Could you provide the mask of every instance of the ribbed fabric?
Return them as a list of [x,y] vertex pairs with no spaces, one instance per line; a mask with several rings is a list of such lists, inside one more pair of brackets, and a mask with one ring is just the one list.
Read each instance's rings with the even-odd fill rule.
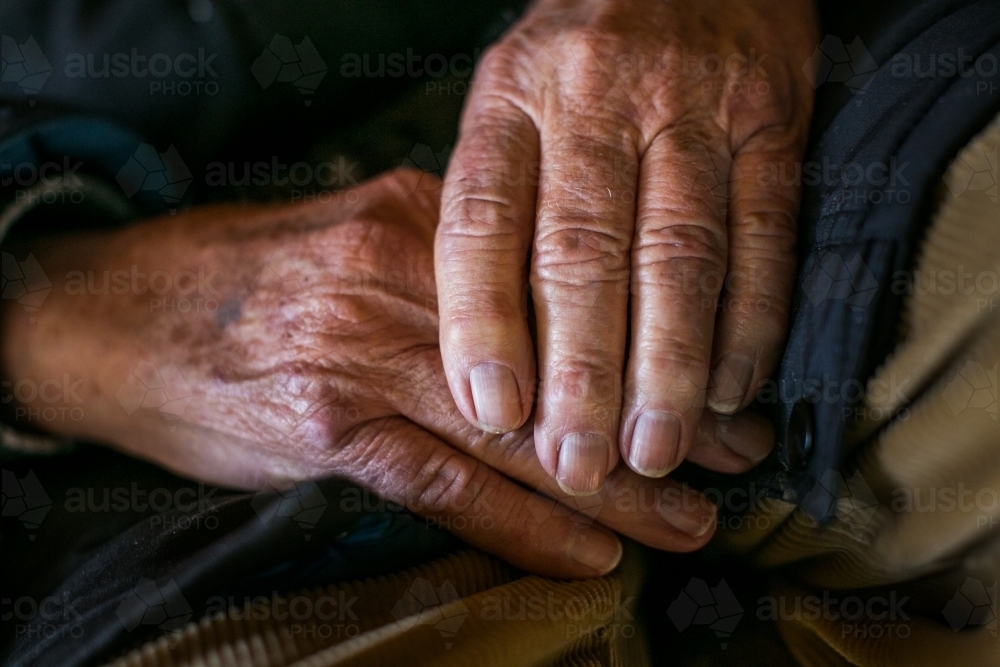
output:
[[479,667],[514,665],[549,665],[565,667],[645,665],[649,661],[635,615],[642,573],[641,554],[631,545],[620,568],[612,576],[588,581],[561,582],[523,574],[484,553],[469,550],[392,575],[303,592],[287,610],[319,610],[318,600],[348,601],[350,612],[321,621],[314,612],[299,620],[274,618],[283,604],[251,604],[189,625],[180,633],[154,641],[111,663],[116,667],[161,667],[187,665],[222,667],[324,667],[330,665],[475,665]]

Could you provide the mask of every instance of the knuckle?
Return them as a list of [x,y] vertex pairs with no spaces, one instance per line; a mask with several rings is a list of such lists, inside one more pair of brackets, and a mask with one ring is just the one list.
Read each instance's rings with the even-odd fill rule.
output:
[[413,219],[418,212],[426,219],[428,213],[432,213],[432,220],[436,225],[437,213],[439,206],[441,180],[436,174],[407,166],[401,166],[378,178],[377,196],[371,202],[371,208],[390,207],[399,210],[403,219]]
[[777,346],[784,338],[790,310],[787,297],[773,297],[761,292],[754,294],[739,294],[726,298],[724,309],[725,318],[723,325],[732,330],[727,334],[727,339],[757,342],[760,346],[766,348]]
[[476,77],[484,82],[505,81],[510,80],[518,69],[522,56],[521,40],[517,34],[511,34],[510,36],[494,44],[486,49],[481,56],[477,65]]
[[[672,337],[653,335],[638,344],[642,361],[642,385],[664,386],[670,383],[674,392],[689,393],[700,391],[706,386],[710,365],[710,351],[702,341],[687,341]],[[641,390],[641,386],[634,389]]]
[[[495,343],[498,338],[498,332],[508,332],[512,327],[520,325],[524,318],[524,309],[520,303],[504,290],[478,286],[475,294],[454,295],[448,302],[443,330],[444,342],[453,344],[472,345],[479,343]],[[501,338],[507,337],[500,333]]]
[[678,120],[667,130],[654,137],[652,141],[664,141],[669,147],[670,154],[678,158],[686,159],[696,166],[700,165],[715,164],[713,157],[719,154],[721,149],[729,146],[729,140],[728,133],[716,122],[695,115],[691,115]]
[[618,28],[618,24],[609,17],[598,15],[587,23],[574,26],[561,32],[559,42],[563,55],[568,58],[567,67],[572,70],[578,69],[581,65],[602,70],[614,62],[614,56],[627,50],[631,42],[628,33]]
[[423,514],[432,513],[444,513],[448,515],[477,514],[488,508],[486,498],[489,491],[489,473],[485,464],[447,451],[436,451],[422,466],[411,486],[409,509]]
[[600,406],[618,406],[621,398],[621,364],[592,354],[563,358],[553,363],[548,370],[547,380],[541,388],[543,395],[560,405],[572,405],[592,411]]
[[397,479],[385,475],[385,469],[393,463],[391,459],[393,454],[392,439],[395,428],[394,420],[386,419],[376,419],[362,423],[346,435],[344,444],[331,469],[335,470],[389,498],[398,500],[404,497],[405,488],[399,488]]
[[528,503],[533,502],[532,495],[525,493],[523,499],[518,500],[512,499],[504,513],[500,514],[501,520],[500,530],[506,541],[526,549],[534,548],[538,543],[538,534],[539,518],[529,510]]
[[495,467],[502,470],[521,470],[530,469],[538,465],[533,435],[533,428],[523,429],[498,436],[492,436],[488,441],[489,452],[497,461]]
[[542,202],[543,211],[546,205],[567,203],[583,205],[590,212],[595,206],[604,208],[606,200],[606,185],[616,183],[634,186],[639,163],[634,148],[637,139],[636,132],[628,119],[621,116],[617,107],[607,105],[598,111],[591,108],[565,110],[560,116],[562,127],[558,134],[547,139],[547,146],[551,164],[547,168],[558,176],[565,176],[556,183],[560,197],[548,199]]
[[640,234],[633,252],[635,280],[640,284],[673,285],[687,284],[691,279],[713,274],[723,274],[726,269],[726,250],[727,242],[723,232],[714,231],[704,224],[688,224],[665,225],[657,228],[643,230]]
[[594,225],[592,217],[579,215],[562,215],[560,220],[548,225],[551,229],[539,232],[536,238],[533,267],[538,279],[545,281],[572,282],[583,281],[587,284],[598,282],[616,282],[628,279],[630,260],[628,252],[630,241],[620,230],[599,228]]
[[795,219],[787,212],[769,213],[750,213],[736,218],[732,223],[733,235],[742,245],[767,249],[787,255],[795,252],[797,233]]
[[423,344],[403,348],[387,353],[385,358],[377,363],[383,368],[370,374],[373,382],[379,389],[380,395],[401,414],[426,414],[432,410],[440,410],[440,397],[446,389],[443,376],[443,363],[439,343]]
[[275,396],[292,397],[280,404],[272,404],[266,412],[272,413],[268,422],[271,440],[288,442],[291,448],[298,453],[297,457],[304,462],[325,460],[339,453],[345,446],[345,435],[362,420],[361,411],[355,407],[351,398],[351,392],[343,390],[335,384],[319,380],[311,381],[295,373],[284,379],[275,389]]
[[647,343],[650,348],[647,354],[643,355],[644,363],[648,362],[650,368],[657,372],[665,372],[679,368],[700,371],[708,369],[709,351],[704,341],[688,341],[674,337]]
[[378,176],[374,179],[373,183],[378,185],[380,196],[384,196],[388,193],[393,192],[387,186],[395,186],[406,191],[412,191],[416,190],[417,185],[424,172],[416,168],[404,165]]
[[446,234],[458,236],[474,236],[491,235],[518,230],[521,225],[518,203],[509,195],[503,192],[503,176],[492,172],[480,170],[474,173],[464,174],[450,183],[442,210],[442,228]]

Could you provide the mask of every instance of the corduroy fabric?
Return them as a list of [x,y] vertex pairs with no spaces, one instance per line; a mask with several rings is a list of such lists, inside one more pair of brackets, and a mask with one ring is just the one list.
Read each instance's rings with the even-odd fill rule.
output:
[[634,545],[628,549],[622,566],[609,577],[586,581],[561,582],[523,574],[487,555],[470,549],[393,575],[323,588],[301,594],[314,603],[325,596],[337,600],[355,600],[347,617],[324,621],[311,614],[309,620],[275,619],[274,605],[251,604],[191,624],[176,635],[161,638],[111,663],[116,667],[151,667],[191,665],[274,667],[319,667],[325,665],[477,665],[481,667],[513,665],[548,665],[565,667],[645,665],[649,662],[634,614],[642,576],[642,557]]

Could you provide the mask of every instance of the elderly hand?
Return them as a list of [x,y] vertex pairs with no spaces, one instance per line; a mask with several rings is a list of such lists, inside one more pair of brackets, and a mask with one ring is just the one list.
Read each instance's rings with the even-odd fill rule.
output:
[[[660,549],[687,551],[704,545],[715,529],[715,509],[704,497],[669,480],[647,480],[623,468],[610,476],[602,501],[586,505],[595,522],[547,498],[570,500],[549,481],[536,458],[530,427],[500,437],[471,427],[457,410],[447,387],[438,346],[438,321],[432,257],[440,181],[415,172],[396,172],[340,194],[337,202],[274,206],[210,206],[142,223],[116,232],[41,239],[30,247],[54,286],[32,325],[12,300],[5,301],[0,339],[5,377],[41,386],[47,378],[68,378],[73,387],[72,409],[42,425],[59,433],[103,441],[189,476],[214,483],[254,489],[271,482],[340,475],[449,528],[460,537],[523,568],[550,576],[576,577],[607,573],[622,553],[614,530]],[[768,427],[755,417],[741,414],[720,428],[715,420],[705,420],[696,452],[701,463],[729,472],[742,472],[766,455],[772,443]],[[15,390],[13,395],[30,401],[31,392]]]
[[537,329],[538,399],[534,438],[542,466],[568,493],[587,494],[600,489],[620,452],[634,471],[653,478],[668,474],[692,451],[705,402],[717,413],[732,414],[749,404],[779,358],[794,275],[795,221],[799,202],[794,163],[801,158],[811,114],[812,90],[801,69],[816,44],[813,0],[677,0],[666,2],[541,0],[484,57],[477,71],[446,180],[435,252],[441,306],[441,347],[449,386],[463,416],[483,430],[500,434],[520,427],[530,415],[535,397],[536,361],[529,324],[529,280]]

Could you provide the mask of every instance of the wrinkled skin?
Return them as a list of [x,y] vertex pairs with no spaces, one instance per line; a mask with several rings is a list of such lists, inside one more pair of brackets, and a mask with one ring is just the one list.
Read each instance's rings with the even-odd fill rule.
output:
[[[795,270],[795,221],[799,204],[799,184],[774,174],[792,175],[805,147],[814,93],[802,69],[817,43],[813,0],[540,0],[480,61],[446,179],[436,255],[444,366],[457,406],[470,423],[497,434],[520,428],[534,411],[535,441],[542,466],[565,491],[583,495],[599,490],[621,454],[632,469],[648,477],[664,477],[688,456],[695,444],[704,406],[719,414],[734,414],[749,404],[780,358]],[[529,288],[537,324],[536,349],[529,328]]]
[[[611,475],[599,502],[574,515],[572,500],[553,485],[537,460],[530,426],[504,435],[490,435],[468,424],[451,399],[440,358],[432,247],[438,211],[439,180],[402,169],[343,193],[337,202],[273,206],[226,205],[196,208],[113,232],[45,238],[16,251],[35,254],[54,286],[33,324],[14,301],[3,301],[1,341],[4,377],[41,383],[48,377],[80,380],[70,404],[83,410],[84,418],[48,421],[40,425],[63,435],[93,438],[196,479],[252,490],[279,481],[341,476],[373,490],[384,498],[451,527],[456,535],[525,569],[552,576],[583,577],[609,572],[621,556],[618,532],[660,549],[687,551],[703,546],[715,530],[715,510],[702,496],[669,480],[649,480],[622,467]],[[692,458],[726,473],[745,471],[769,452],[772,438],[767,425],[755,417],[740,415],[720,425],[714,418],[704,421]],[[165,273],[173,279],[170,293],[151,295],[142,280],[123,294],[101,288],[103,272]],[[164,308],[153,299],[211,298],[219,306],[184,312]],[[142,406],[133,399],[137,375],[153,387],[151,367],[164,379],[165,393],[148,392]],[[80,294],[78,272],[93,272],[93,287]]]

